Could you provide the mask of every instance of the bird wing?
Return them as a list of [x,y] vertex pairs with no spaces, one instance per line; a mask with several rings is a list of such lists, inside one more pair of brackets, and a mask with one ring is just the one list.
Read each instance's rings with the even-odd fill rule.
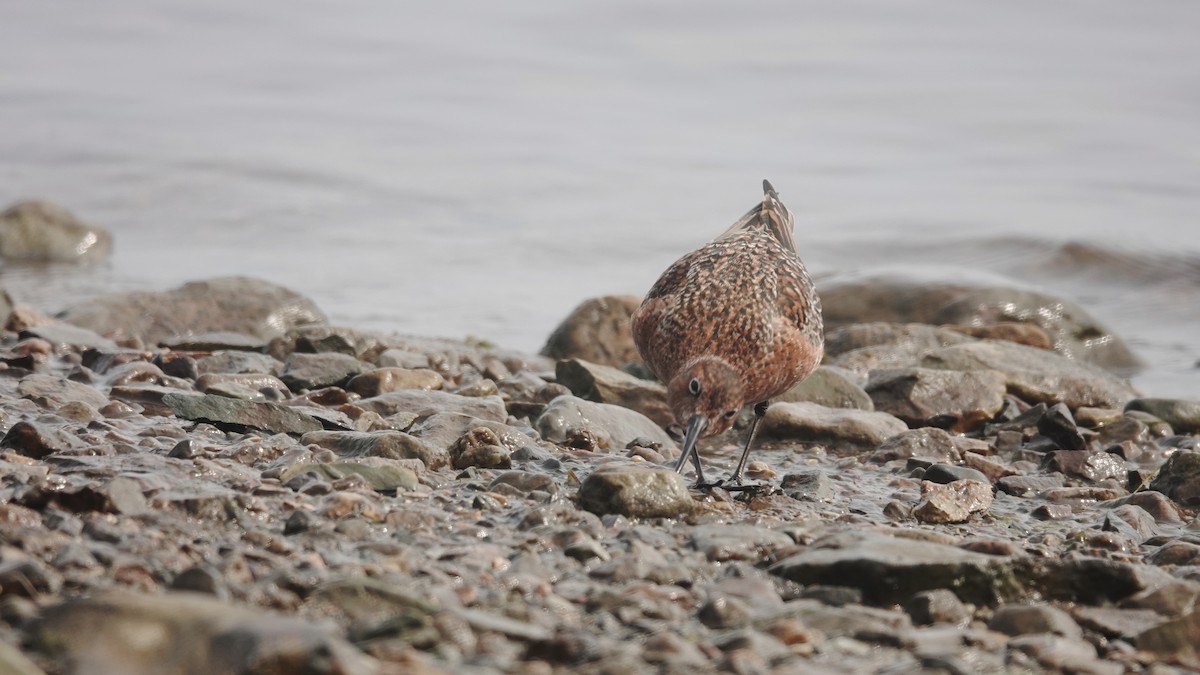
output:
[[763,230],[770,233],[782,246],[795,253],[796,248],[793,236],[794,226],[794,216],[786,206],[780,201],[777,193],[768,180],[763,181],[764,196],[763,200],[727,229],[718,239],[735,235],[740,232],[752,230]]

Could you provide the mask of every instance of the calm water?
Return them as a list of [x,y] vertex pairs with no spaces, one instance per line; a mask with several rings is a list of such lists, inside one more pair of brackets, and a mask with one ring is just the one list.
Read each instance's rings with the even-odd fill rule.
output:
[[[206,0],[192,3],[118,0],[111,2],[6,2],[0,9],[0,203],[34,195],[50,197],[116,233],[112,264],[91,270],[5,269],[0,281],[20,298],[52,311],[84,295],[134,288],[163,288],[207,275],[256,274],[313,296],[337,322],[386,331],[485,337],[514,348],[536,349],[556,322],[583,297],[610,292],[642,293],[671,259],[721,231],[759,197],[759,179],[769,176],[798,215],[797,242],[816,273],[935,265],[949,279],[955,265],[1010,275],[1077,298],[1126,336],[1151,366],[1137,381],[1150,394],[1200,397],[1200,110],[1200,2],[867,1],[741,2],[423,3]],[[1063,242],[1089,242],[1117,255],[1084,265],[1051,255]]]

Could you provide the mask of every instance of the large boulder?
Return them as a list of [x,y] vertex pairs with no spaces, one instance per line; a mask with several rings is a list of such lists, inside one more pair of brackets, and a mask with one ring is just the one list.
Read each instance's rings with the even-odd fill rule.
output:
[[0,257],[10,261],[66,262],[84,262],[106,258],[111,253],[112,235],[107,229],[82,222],[70,212],[52,203],[39,200],[30,200],[17,203],[0,213]]
[[328,319],[312,300],[281,286],[250,277],[221,277],[188,283],[176,289],[163,292],[130,292],[93,299],[66,309],[58,318],[118,340],[135,339],[153,345],[174,336],[219,331],[236,332],[268,339],[282,335],[292,327],[308,324],[324,324]]
[[573,310],[552,333],[541,351],[542,355],[557,359],[577,358],[594,363],[621,368],[628,363],[640,361],[640,356],[633,341],[629,320],[632,313],[641,304],[641,298],[634,296],[603,296],[586,300]]
[[957,283],[924,279],[908,274],[889,273],[876,275],[847,277],[822,285],[821,294],[825,324],[829,331],[851,323],[882,322],[977,326],[1016,322],[1036,324],[1048,334],[1056,351],[1065,356],[1126,374],[1142,365],[1123,340],[1072,301],[1035,290],[985,281],[968,281]]

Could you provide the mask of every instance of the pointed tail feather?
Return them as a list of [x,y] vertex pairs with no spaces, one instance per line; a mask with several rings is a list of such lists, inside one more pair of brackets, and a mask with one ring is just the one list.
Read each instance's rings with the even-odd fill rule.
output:
[[763,180],[764,197],[761,203],[755,206],[721,235],[722,238],[751,229],[764,229],[769,232],[786,248],[792,251],[796,250],[793,236],[794,218],[791,212],[780,200],[776,191],[769,181]]

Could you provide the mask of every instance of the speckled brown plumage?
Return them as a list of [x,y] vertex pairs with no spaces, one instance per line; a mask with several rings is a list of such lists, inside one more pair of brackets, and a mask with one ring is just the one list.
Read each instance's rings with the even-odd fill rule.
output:
[[699,486],[704,484],[700,462],[694,448],[697,438],[727,431],[742,406],[755,403],[756,414],[743,455],[730,480],[739,482],[758,421],[765,412],[767,402],[806,378],[819,365],[823,352],[823,332],[820,303],[807,271],[795,251],[792,216],[768,181],[764,181],[764,199],[718,238],[679,259],[663,273],[632,317],[633,338],[644,361],[668,387],[668,401],[678,421],[687,428],[679,470],[692,458]]

